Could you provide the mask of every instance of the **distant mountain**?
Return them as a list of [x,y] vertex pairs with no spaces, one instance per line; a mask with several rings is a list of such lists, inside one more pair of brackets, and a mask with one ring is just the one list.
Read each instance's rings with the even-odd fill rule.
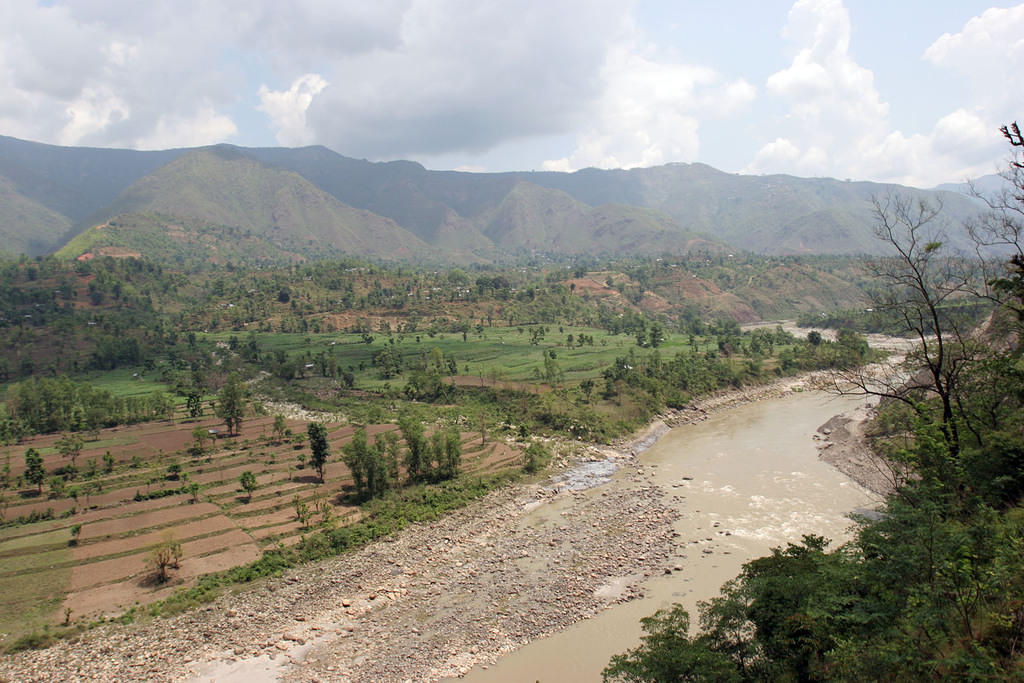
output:
[[974,179],[970,182],[954,183],[947,183],[936,186],[934,190],[953,192],[973,196],[973,191],[976,191],[983,196],[990,196],[995,195],[1005,190],[1012,189],[1012,184],[997,174],[991,174]]
[[[113,218],[118,227],[134,224],[147,225],[164,218],[177,231],[210,233],[211,226],[220,226],[247,240],[256,239],[279,250],[286,261],[296,256],[335,255],[345,253],[388,259],[415,260],[419,258],[437,258],[434,249],[389,219],[344,204],[293,172],[267,167],[233,147],[219,146],[187,152],[126,188],[115,200],[87,220],[92,226],[108,224]],[[102,246],[104,232],[91,229],[84,232],[93,237],[93,247]],[[230,248],[230,242],[221,244],[221,252]],[[129,241],[122,246],[132,248]]]
[[430,171],[413,162],[374,163],[349,159],[322,147],[250,150],[256,158],[294,170],[343,201],[389,217],[428,241],[450,210],[484,231],[491,213],[520,182],[562,192],[591,207],[613,204],[655,209],[675,223],[675,229],[689,235],[706,235],[737,248],[776,255],[821,253],[828,254],[880,253],[885,247],[874,239],[871,198],[893,192],[943,202],[946,220],[957,223],[981,210],[977,201],[955,194],[879,183],[800,178],[786,175],[752,176],[724,173],[704,164],[669,164],[656,167],[625,170],[584,169],[573,173],[521,172],[488,174]]
[[[53,249],[70,228],[109,203],[127,186],[180,155],[182,150],[146,152],[113,149],[60,147],[0,136],[0,185],[7,188],[0,197],[0,235],[18,235],[10,248],[33,255],[45,253]],[[25,209],[29,204],[40,207],[27,213]]]
[[878,252],[884,247],[872,237],[871,197],[897,192],[943,202],[946,220],[956,224],[979,210],[978,202],[955,192],[924,190],[865,182],[728,174],[702,164],[675,164],[632,170],[585,169],[574,173],[526,172],[484,174],[429,170],[411,161],[377,163],[347,158],[323,147],[251,149],[225,145],[196,149],[152,152],[60,147],[0,137],[0,234],[9,250],[36,255],[57,249],[69,257],[106,250],[180,260],[252,260],[277,262],[344,254],[390,259],[461,263],[499,261],[516,254],[545,253],[622,256],[704,250],[745,250],[768,254],[840,254]]
[[71,227],[70,219],[26,195],[22,194],[9,178],[0,177],[0,243],[4,251],[16,254],[22,253],[35,255],[45,253],[52,245],[54,240],[64,235]]

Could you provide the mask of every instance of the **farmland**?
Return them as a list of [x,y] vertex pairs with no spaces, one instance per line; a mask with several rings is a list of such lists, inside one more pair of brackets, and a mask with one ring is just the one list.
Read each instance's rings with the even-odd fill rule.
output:
[[[289,546],[323,525],[347,525],[361,518],[360,506],[345,490],[352,484],[348,468],[335,457],[326,465],[323,483],[305,462],[308,451],[291,433],[304,435],[306,422],[287,419],[287,436],[272,433],[273,417],[266,416],[246,421],[241,436],[208,441],[202,454],[190,453],[195,428],[224,431],[216,418],[167,420],[102,431],[95,441],[87,442],[78,459],[86,464],[73,494],[60,497],[27,489],[4,501],[6,520],[44,518],[33,523],[8,525],[0,531],[0,594],[18,597],[0,604],[0,630],[12,638],[65,620],[76,621],[121,614],[135,605],[153,602],[195,582],[195,578],[259,559],[264,549]],[[479,433],[462,433],[463,472],[469,476],[518,465],[519,451],[498,440],[482,443]],[[155,582],[151,556],[154,548],[170,539],[181,545],[181,561],[166,583]],[[49,472],[65,465],[50,436],[29,439],[19,447],[34,448],[43,455],[44,467]],[[331,453],[339,453],[352,436],[353,426],[330,423],[327,434]],[[239,476],[246,471],[254,472],[256,485],[250,495],[239,486]],[[22,464],[8,452],[12,478],[24,475]],[[369,436],[396,429],[395,425],[368,425]],[[300,505],[310,511],[311,518],[301,522],[296,513]]]
[[[715,257],[595,269],[533,266],[475,273],[385,267],[356,261],[321,262],[268,270],[208,269],[186,275],[137,259],[99,259],[71,264],[50,258],[0,267],[3,404],[0,408],[2,524],[0,528],[0,591],[0,630],[8,647],[23,635],[82,628],[99,618],[189,606],[228,585],[346,550],[479,496],[514,473],[543,468],[547,455],[521,450],[546,438],[607,443],[632,431],[666,408],[684,407],[694,397],[809,370],[862,360],[868,348],[855,336],[815,342],[770,327],[743,333],[738,322],[757,315],[714,282],[756,282],[761,271],[799,280],[812,268],[796,263],[791,270]],[[460,450],[457,477],[439,463],[433,472],[413,471],[409,430],[422,432],[420,451]],[[325,423],[328,456],[320,479],[308,423]],[[230,435],[232,420],[244,423],[239,435]]]

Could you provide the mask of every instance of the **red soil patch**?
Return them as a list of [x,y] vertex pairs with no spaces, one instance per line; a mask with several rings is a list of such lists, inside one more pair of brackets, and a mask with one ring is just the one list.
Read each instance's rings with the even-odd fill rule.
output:
[[[152,571],[148,561],[148,552],[141,552],[127,556],[88,563],[72,568],[71,591],[79,591],[85,588],[128,578],[147,575]],[[215,553],[219,554],[221,550],[247,544],[252,546],[258,557],[258,550],[251,537],[240,530],[235,529],[226,533],[181,544],[183,555],[181,562],[183,569],[187,564],[192,576],[217,570],[206,568],[202,555]]]
[[237,524],[223,515],[175,526],[172,530],[160,530],[138,535],[106,541],[83,544],[76,547],[71,555],[75,561],[86,560],[152,547],[162,542],[170,532],[178,542],[199,536],[237,528]]
[[[297,519],[294,509],[289,504],[287,507],[276,510],[270,510],[239,520],[239,524],[247,529],[254,530],[271,525],[280,524]],[[257,532],[253,532],[254,537],[258,537]]]
[[[124,442],[109,448],[117,463],[128,463],[135,456],[152,467],[133,470],[118,465],[114,473],[72,483],[80,487],[93,481],[109,490],[89,497],[89,506],[102,506],[68,518],[24,527],[29,533],[12,532],[11,538],[83,524],[80,545],[74,548],[70,591],[65,602],[77,616],[121,611],[136,602],[150,602],[194,581],[195,576],[240,565],[260,557],[260,542],[275,536],[290,546],[308,532],[296,519],[291,499],[296,495],[310,506],[317,495],[331,506],[340,525],[355,523],[363,515],[359,508],[338,504],[341,487],[351,482],[350,472],[340,459],[342,447],[351,440],[354,426],[327,425],[332,458],[325,468],[325,483],[321,484],[312,468],[294,469],[297,452],[290,443],[269,443],[257,440],[258,435],[270,436],[273,416],[246,421],[242,435],[233,437],[231,450],[224,439],[214,440],[204,461],[189,458],[184,452],[192,443],[193,428],[222,428],[213,417],[179,423],[165,421],[105,430],[100,439]],[[181,482],[161,480],[152,487],[140,482],[163,473],[171,462],[178,461],[191,480],[207,486],[200,494],[216,502],[193,504],[188,493],[139,502],[130,500],[136,493],[178,488]],[[464,470],[474,472],[520,457],[518,451],[494,440],[481,449],[477,432],[462,433]],[[172,571],[172,581],[162,586],[152,585],[149,551],[169,533],[183,545],[181,570]],[[9,516],[52,507],[57,514],[76,506],[72,499],[47,500],[35,498],[9,507]],[[237,478],[247,469],[258,475],[254,502],[246,503]],[[77,464],[94,457],[99,461],[108,448],[87,445]],[[397,425],[367,425],[370,440],[380,433],[397,431]],[[60,434],[31,439],[36,448],[51,446]],[[44,456],[50,470],[66,463],[59,454]],[[500,387],[541,391],[528,384],[501,382]],[[480,385],[479,377],[455,377],[452,382]],[[288,420],[289,427],[298,434],[305,431],[305,422]],[[79,509],[87,504],[83,493],[78,502]],[[168,458],[156,459],[161,450]],[[300,451],[308,457],[308,445]]]
[[81,536],[83,540],[87,539],[118,535],[151,527],[169,524],[183,520],[201,516],[217,514],[221,511],[217,506],[207,503],[200,503],[191,505],[183,505],[175,508],[165,509],[83,525]]
[[[224,570],[259,559],[261,551],[253,544],[232,546],[220,552],[193,558],[183,557],[179,570],[171,570],[171,581],[161,586],[152,586],[134,577],[122,581],[94,586],[69,593],[63,604],[64,607],[71,607],[75,615],[117,614],[126,610],[136,603],[146,603],[165,598],[178,589],[195,583],[195,579],[203,574]],[[143,565],[142,571],[148,573],[148,568]]]

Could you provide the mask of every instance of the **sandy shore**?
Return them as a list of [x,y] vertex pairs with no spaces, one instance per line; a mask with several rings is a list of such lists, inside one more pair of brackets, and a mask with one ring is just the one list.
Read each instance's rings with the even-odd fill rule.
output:
[[[492,662],[503,654],[637,595],[645,577],[665,572],[673,546],[675,514],[660,487],[641,484],[633,488],[581,493],[551,485],[517,485],[497,492],[434,523],[420,525],[354,553],[288,572],[286,576],[222,597],[209,606],[176,617],[127,626],[105,626],[86,633],[78,642],[63,642],[43,651],[22,653],[0,660],[0,679],[24,681],[83,680],[226,681],[432,681],[461,674],[476,664]],[[705,419],[713,410],[814,387],[814,375],[709,397],[684,410],[665,413],[629,439],[609,447],[591,446],[584,449],[591,459],[611,458],[628,470],[637,468],[633,458],[673,426]],[[857,421],[853,418],[824,427],[822,456],[858,480]]]
[[882,495],[887,495],[893,491],[894,474],[883,459],[874,453],[868,444],[864,434],[865,426],[875,415],[874,409],[866,405],[854,410],[834,417],[819,428],[815,436],[819,441],[819,457],[833,466],[869,490]]

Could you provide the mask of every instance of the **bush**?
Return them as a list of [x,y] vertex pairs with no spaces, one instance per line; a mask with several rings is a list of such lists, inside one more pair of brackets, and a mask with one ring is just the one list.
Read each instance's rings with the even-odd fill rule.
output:
[[546,447],[539,442],[533,442],[524,450],[523,465],[523,470],[527,473],[534,473],[546,467],[550,460],[550,453]]

